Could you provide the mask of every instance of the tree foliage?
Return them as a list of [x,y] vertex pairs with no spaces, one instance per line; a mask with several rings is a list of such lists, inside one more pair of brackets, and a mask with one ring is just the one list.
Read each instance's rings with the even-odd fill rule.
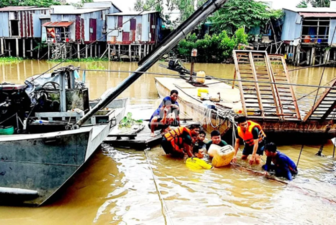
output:
[[300,8],[306,8],[308,7],[308,3],[309,3],[314,7],[330,7],[330,0],[301,0],[301,2],[295,7]]
[[0,7],[15,6],[30,6],[45,7],[49,7],[52,5],[60,5],[60,2],[59,2],[55,0],[0,0]]
[[224,30],[231,34],[236,30],[241,27],[245,27],[248,32],[252,28],[265,25],[270,19],[276,19],[281,18],[282,14],[281,10],[270,10],[266,4],[262,2],[256,2],[253,0],[229,0],[221,9],[214,13],[214,14],[210,19],[213,25],[213,30],[217,33]]
[[191,56],[191,51],[194,47],[198,49],[198,55],[197,60],[200,62],[222,62],[226,59],[231,57],[233,49],[237,48],[239,44],[248,44],[248,36],[245,32],[244,28],[238,29],[232,37],[229,37],[226,31],[222,31],[222,32],[218,34],[208,35],[208,34],[202,39],[198,39],[196,34],[187,35],[189,36],[178,44],[177,50],[180,57],[185,58],[189,60]]

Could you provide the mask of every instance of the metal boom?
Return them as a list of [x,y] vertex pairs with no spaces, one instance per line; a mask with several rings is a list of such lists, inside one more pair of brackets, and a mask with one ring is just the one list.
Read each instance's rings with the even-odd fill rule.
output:
[[153,65],[165,54],[178,44],[179,41],[184,38],[201,22],[207,18],[210,14],[216,11],[224,4],[229,0],[209,0],[202,6],[196,11],[184,22],[157,46],[154,51],[153,51],[139,63],[138,69],[116,87],[107,97],[103,99],[92,109],[79,120],[75,125],[81,126],[92,116],[98,111],[106,106],[117,97],[134,82],[146,71]]

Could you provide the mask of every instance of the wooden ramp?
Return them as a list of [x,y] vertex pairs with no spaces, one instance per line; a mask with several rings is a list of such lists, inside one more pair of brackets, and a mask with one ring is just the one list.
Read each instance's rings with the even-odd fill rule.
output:
[[308,120],[321,120],[319,121],[331,120],[335,121],[336,119],[336,93],[336,89],[332,89],[332,88],[336,88],[336,80],[332,83],[331,88],[327,88],[323,94],[310,111],[308,112],[303,121],[305,122]]
[[300,120],[300,116],[293,90],[289,85],[270,84],[276,82],[285,83],[289,83],[287,68],[284,60],[282,56],[275,56],[269,57],[265,51],[253,51],[235,50],[233,54],[235,65],[237,79],[239,80],[239,87],[241,96],[241,100],[244,114],[250,118],[260,119],[283,120]]

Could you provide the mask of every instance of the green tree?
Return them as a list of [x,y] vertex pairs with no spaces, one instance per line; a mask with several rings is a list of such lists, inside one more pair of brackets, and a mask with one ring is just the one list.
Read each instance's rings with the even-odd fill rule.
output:
[[134,5],[134,10],[137,11],[142,11],[144,6],[144,4],[142,0],[136,0],[135,4]]
[[261,2],[256,2],[253,0],[229,0],[221,9],[214,13],[210,20],[213,26],[213,30],[217,33],[221,32],[222,30],[226,30],[230,34],[234,33],[237,29],[241,27],[245,27],[245,30],[248,31],[252,28],[265,25],[270,19],[278,19],[282,14],[281,10],[273,10],[269,9],[265,3]]
[[52,5],[60,5],[60,2],[55,0],[0,0],[0,9],[1,7],[14,6],[30,6],[45,7],[49,7]]
[[308,7],[308,3],[311,3],[313,7],[330,7],[330,0],[303,0],[295,7],[300,8],[306,8]]

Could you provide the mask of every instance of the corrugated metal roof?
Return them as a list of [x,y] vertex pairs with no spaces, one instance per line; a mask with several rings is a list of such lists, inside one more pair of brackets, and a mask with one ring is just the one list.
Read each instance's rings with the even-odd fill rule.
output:
[[122,12],[118,13],[108,14],[110,16],[116,16],[120,15],[124,16],[131,15],[142,15],[154,13],[160,13],[157,11],[145,11],[141,13],[136,11],[131,11],[133,12]]
[[76,9],[74,11],[70,12],[64,12],[50,13],[55,15],[58,14],[81,14],[94,12],[108,9],[110,8],[104,7],[101,8],[88,9],[84,8]]
[[319,13],[336,13],[336,9],[323,7],[319,7],[321,8],[284,8],[282,9],[287,10],[295,12],[300,12],[298,13],[302,12]]
[[299,15],[303,16],[304,18],[309,17],[319,18],[323,18],[336,17],[336,13],[301,13],[300,11]]
[[0,11],[20,11],[29,10],[33,10],[33,9],[37,7],[35,6],[10,6],[8,7],[0,8]]
[[45,27],[68,27],[74,23],[75,22],[66,22],[62,21],[64,22],[47,22],[42,25]]

